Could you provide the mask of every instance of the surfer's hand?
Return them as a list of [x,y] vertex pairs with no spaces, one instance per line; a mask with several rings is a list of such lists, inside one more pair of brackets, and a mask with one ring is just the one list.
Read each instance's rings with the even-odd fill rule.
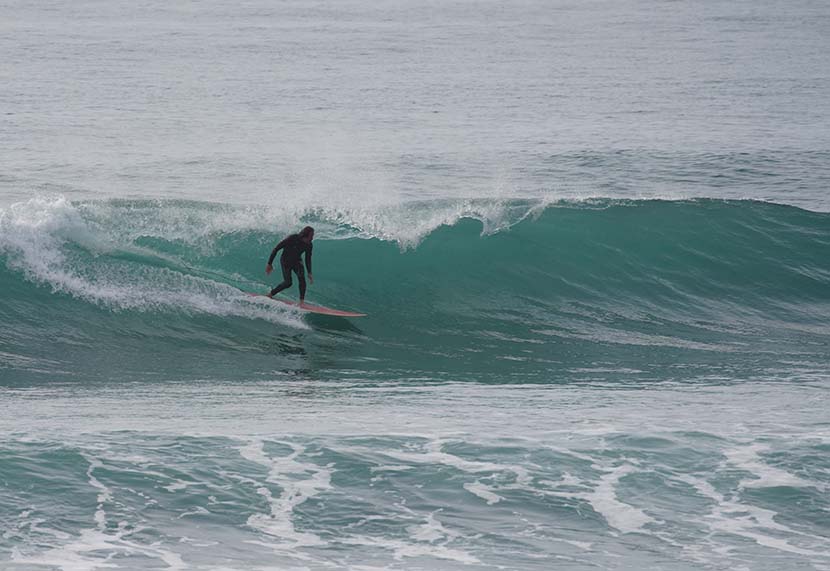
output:
[[270,272],[271,274],[273,270],[273,266],[271,264],[267,264],[266,267],[265,271],[266,275],[270,275]]
[[314,282],[314,280],[312,274],[308,274],[309,281],[312,285]]

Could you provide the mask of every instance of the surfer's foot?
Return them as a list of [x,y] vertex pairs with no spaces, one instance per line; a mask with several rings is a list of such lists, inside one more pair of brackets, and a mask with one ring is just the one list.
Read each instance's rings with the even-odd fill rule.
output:
[[304,299],[300,299],[299,302],[299,307],[304,307],[305,304]]
[[268,293],[267,295],[266,293],[266,297],[271,298],[269,299],[273,299],[273,295],[272,293]]

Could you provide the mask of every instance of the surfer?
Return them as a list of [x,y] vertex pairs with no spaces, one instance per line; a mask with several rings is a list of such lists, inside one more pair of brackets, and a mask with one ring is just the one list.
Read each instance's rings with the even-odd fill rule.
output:
[[303,306],[306,290],[305,274],[301,260],[301,255],[305,252],[305,268],[308,273],[309,280],[313,285],[312,266],[312,256],[314,229],[310,226],[306,226],[298,234],[291,234],[277,244],[271,253],[266,266],[266,274],[270,275],[273,270],[272,265],[278,251],[283,250],[280,261],[284,281],[271,290],[268,296],[269,298],[292,285],[292,271],[297,274],[300,296],[300,306]]

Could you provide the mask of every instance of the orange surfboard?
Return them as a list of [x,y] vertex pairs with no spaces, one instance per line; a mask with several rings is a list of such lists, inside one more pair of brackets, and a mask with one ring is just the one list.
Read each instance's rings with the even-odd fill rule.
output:
[[344,311],[306,303],[304,303],[301,307],[298,302],[277,298],[268,298],[268,296],[263,294],[249,293],[247,294],[254,297],[261,297],[292,306],[300,310],[318,314],[345,317],[363,317],[367,314],[354,312]]

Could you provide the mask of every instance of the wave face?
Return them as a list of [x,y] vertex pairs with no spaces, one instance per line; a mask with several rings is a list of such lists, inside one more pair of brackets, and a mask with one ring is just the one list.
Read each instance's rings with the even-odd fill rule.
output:
[[[323,377],[348,371],[372,380],[419,379],[557,383],[606,376],[643,379],[728,378],[776,378],[826,369],[830,310],[830,216],[769,203],[713,200],[665,201],[594,200],[578,202],[484,201],[412,203],[377,212],[316,209],[290,213],[194,202],[136,201],[71,202],[56,196],[16,204],[0,213],[2,363],[5,378],[19,382],[48,370],[51,376],[117,378],[122,375],[192,375],[248,378],[265,369],[314,371]],[[268,301],[250,299],[244,291],[265,292],[277,278],[265,278],[263,265],[275,241],[305,222],[316,226],[315,277],[308,299],[320,304],[367,311],[367,319],[350,321],[299,314]]]

